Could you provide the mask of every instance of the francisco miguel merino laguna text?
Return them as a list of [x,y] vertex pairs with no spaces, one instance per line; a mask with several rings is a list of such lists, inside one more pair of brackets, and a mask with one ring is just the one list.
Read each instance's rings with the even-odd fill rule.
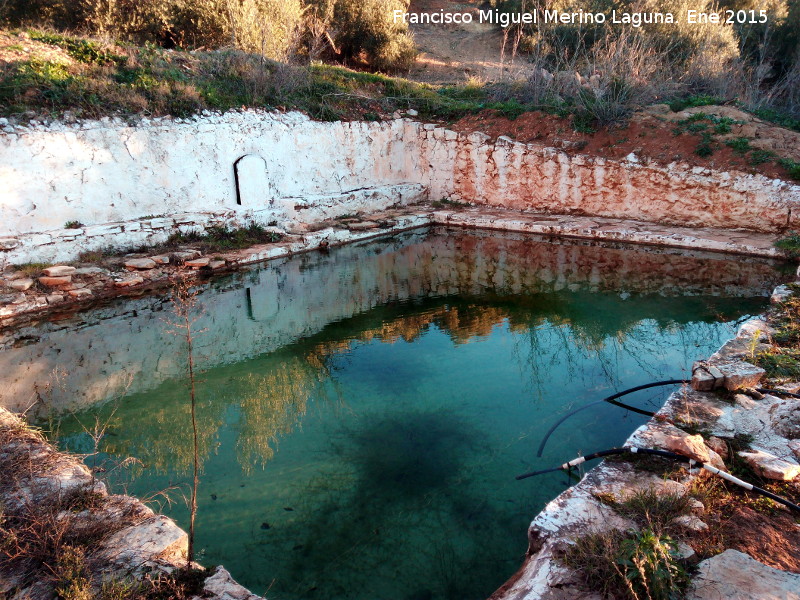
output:
[[[511,25],[547,23],[568,24],[601,24],[605,23],[622,24],[638,27],[649,24],[673,24],[677,22],[675,14],[668,12],[619,12],[613,9],[610,15],[600,12],[588,12],[581,10],[574,12],[564,12],[556,10],[543,10],[541,16],[538,10],[530,12],[504,12],[497,10],[479,10],[476,20],[474,12],[449,12],[441,9],[437,12],[411,13],[400,10],[393,10],[393,19],[395,23],[448,25],[449,24],[468,24],[473,22],[497,24],[504,28]],[[693,24],[710,23],[714,24],[733,23],[765,23],[767,19],[766,10],[726,10],[718,12],[705,12],[694,10],[687,10],[684,16],[686,23]]]

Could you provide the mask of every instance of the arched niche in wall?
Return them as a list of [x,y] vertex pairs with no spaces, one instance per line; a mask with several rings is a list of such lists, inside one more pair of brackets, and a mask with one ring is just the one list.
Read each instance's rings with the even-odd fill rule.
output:
[[253,154],[246,154],[237,159],[234,164],[234,173],[236,188],[236,201],[238,205],[257,208],[267,205],[269,198],[266,161],[260,156]]

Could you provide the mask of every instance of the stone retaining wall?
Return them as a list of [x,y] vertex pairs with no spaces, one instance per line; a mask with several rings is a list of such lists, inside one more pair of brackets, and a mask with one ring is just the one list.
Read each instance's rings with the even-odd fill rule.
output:
[[[711,390],[723,387],[731,391],[755,385],[764,375],[764,370],[744,362],[752,352],[768,348],[774,330],[760,317],[742,324],[735,337],[727,342],[706,361],[695,364],[692,387],[686,386],[672,394],[653,418],[630,436],[624,445],[669,450],[724,469],[721,458],[713,448],[719,440],[745,434],[752,439],[751,451],[739,453],[756,472],[769,479],[790,480],[800,474],[800,443],[794,438],[800,423],[800,401],[769,395],[756,400],[744,394],[734,395],[734,402],[725,401]],[[573,540],[589,533],[636,528],[636,524],[618,513],[601,498],[608,497],[624,498],[637,490],[650,490],[688,495],[693,479],[709,473],[682,471],[663,477],[624,461],[604,461],[573,486],[552,500],[531,522],[528,532],[529,546],[525,562],[519,571],[492,596],[489,600],[603,600],[599,593],[588,590],[580,573],[566,566],[560,558]],[[713,600],[730,597],[731,571],[722,567],[735,555],[747,562],[748,569],[738,573],[736,586],[742,600],[761,600],[765,598],[799,598],[795,595],[781,595],[785,589],[797,590],[800,576],[766,566],[735,550],[729,549],[700,563],[686,597],[690,600]],[[675,425],[691,427],[709,432],[712,438],[705,440],[699,435],[690,435]],[[688,544],[679,549],[685,559],[699,558]],[[773,296],[773,302],[784,300],[788,291],[782,285]],[[694,519],[692,526],[707,527],[702,510]],[[771,584],[770,595],[765,595],[764,576]],[[780,386],[795,390],[797,383]],[[709,377],[709,371],[719,373],[719,378]],[[601,449],[584,449],[585,454]],[[536,465],[536,469],[552,465]]]
[[[59,452],[42,437],[31,431],[20,417],[0,408],[0,462],[3,466],[0,482],[0,503],[4,508],[4,518],[19,518],[32,529],[36,520],[53,520],[47,543],[79,546],[78,539],[93,540],[84,547],[86,568],[92,576],[93,592],[97,592],[102,582],[167,574],[186,565],[188,536],[171,518],[156,514],[139,500],[130,496],[109,494],[104,484],[95,477],[78,456]],[[18,563],[12,562],[0,571],[0,597],[16,600],[55,598],[54,587],[59,574],[42,568],[37,572],[18,568]],[[224,568],[216,567],[203,582],[202,597],[211,600],[260,600],[235,582]],[[30,569],[36,568],[37,560],[29,560]],[[71,506],[77,503],[87,506],[81,510]]]
[[639,220],[683,226],[734,228],[773,233],[797,226],[800,186],[751,174],[712,171],[683,164],[658,166],[632,155],[622,161],[578,155],[500,137],[494,142],[480,132],[465,136],[442,127],[401,119],[385,122],[314,122],[302,114],[243,111],[181,119],[144,119],[132,126],[117,118],[66,125],[7,126],[0,134],[0,179],[5,184],[0,203],[0,260],[10,263],[71,260],[84,250],[157,243],[175,231],[186,231],[220,223],[240,224],[253,221],[289,229],[348,213],[381,210],[390,205],[444,199],[557,214],[579,214]]

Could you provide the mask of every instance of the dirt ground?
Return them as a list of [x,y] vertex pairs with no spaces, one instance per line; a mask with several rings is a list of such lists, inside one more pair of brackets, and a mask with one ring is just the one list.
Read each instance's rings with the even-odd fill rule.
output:
[[412,0],[408,12],[425,13],[438,12],[441,8],[448,12],[471,12],[475,22],[464,25],[411,24],[410,28],[420,53],[414,66],[409,74],[409,78],[416,81],[435,84],[445,84],[462,83],[470,78],[486,81],[496,81],[505,76],[518,74],[524,63],[518,59],[511,62],[511,42],[507,41],[505,58],[503,55],[503,33],[497,25],[477,22],[479,8],[487,9],[485,1],[467,0],[459,2],[448,0]]

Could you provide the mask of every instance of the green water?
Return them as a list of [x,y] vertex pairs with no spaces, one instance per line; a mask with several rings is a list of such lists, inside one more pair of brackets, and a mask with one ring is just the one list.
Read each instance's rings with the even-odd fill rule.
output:
[[[569,484],[564,473],[515,482],[514,475],[621,443],[645,419],[615,406],[596,406],[569,419],[551,439],[541,460],[534,455],[543,434],[566,411],[627,387],[662,379],[686,377],[693,361],[708,355],[735,332],[736,321],[765,308],[769,291],[782,278],[771,262],[709,255],[538,240],[530,237],[439,230],[294,258],[237,275],[208,287],[199,297],[198,360],[203,368],[197,388],[203,454],[196,541],[204,564],[224,564],[241,584],[275,599],[485,599],[521,565],[526,548],[526,528],[535,514]],[[182,346],[157,322],[170,312],[163,300],[151,299],[91,322],[92,339],[111,338],[122,324],[132,327],[117,356],[107,349],[83,364],[107,363],[93,378],[112,378],[114,365],[139,356],[143,365],[124,397],[80,410],[60,422],[60,443],[73,450],[91,452],[92,442],[80,423],[109,422],[99,455],[88,460],[103,467],[115,487],[143,497],[176,486],[185,493],[190,480],[191,442],[186,380],[169,360],[182,365]],[[654,390],[627,397],[631,404],[655,411],[670,390]],[[187,508],[179,501],[161,508],[186,528]],[[141,468],[114,468],[125,457],[137,457]]]

